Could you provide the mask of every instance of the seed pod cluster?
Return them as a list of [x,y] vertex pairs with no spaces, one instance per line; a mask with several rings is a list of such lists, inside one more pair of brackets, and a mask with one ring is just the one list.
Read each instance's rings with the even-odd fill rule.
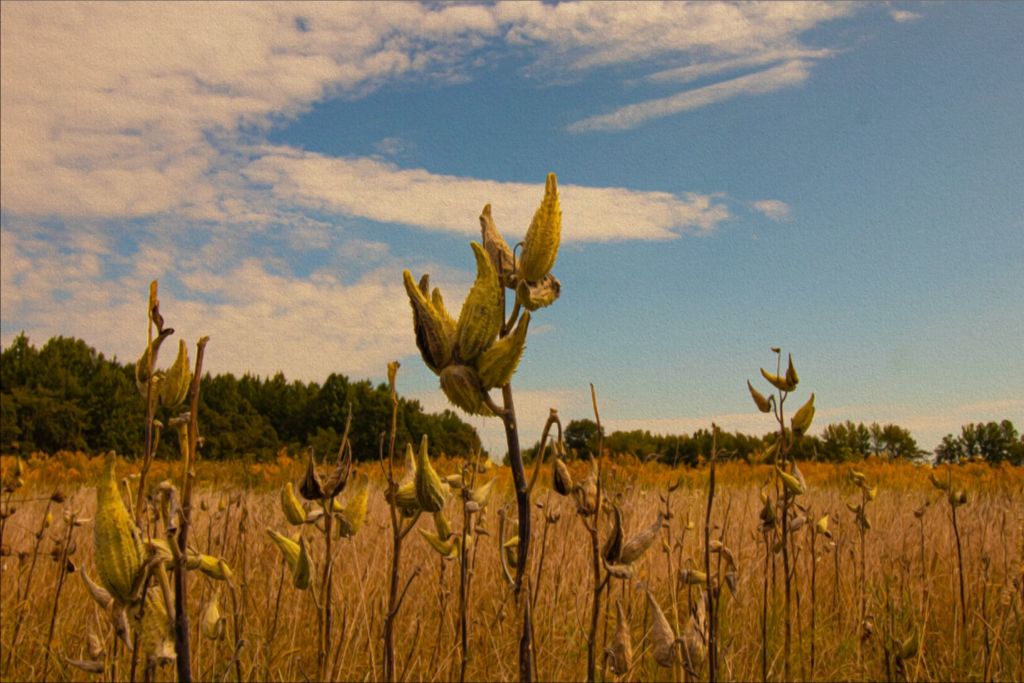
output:
[[[561,232],[561,213],[555,175],[549,173],[543,199],[528,229],[520,261],[516,263],[515,254],[496,227],[490,204],[485,206],[480,216],[482,244],[471,243],[476,265],[476,278],[455,320],[448,312],[439,289],[430,289],[429,275],[424,275],[417,284],[408,270],[403,271],[403,281],[412,309],[415,340],[424,362],[439,378],[441,389],[452,403],[469,414],[493,416],[487,391],[508,384],[524,352],[530,317],[529,312],[551,304],[559,297],[560,285],[550,271],[556,261]],[[505,312],[504,288],[516,293],[518,306],[525,310],[513,329],[502,332]]]

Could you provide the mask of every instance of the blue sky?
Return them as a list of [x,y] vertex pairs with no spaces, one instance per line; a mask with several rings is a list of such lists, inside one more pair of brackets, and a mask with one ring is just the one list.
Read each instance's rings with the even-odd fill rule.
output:
[[[562,187],[563,245],[554,271],[563,284],[561,300],[534,317],[528,349],[514,383],[525,441],[532,442],[551,406],[568,419],[589,415],[588,382],[596,384],[609,427],[685,433],[711,424],[758,433],[769,427],[750,403],[744,382],[773,361],[769,346],[792,350],[806,390],[817,393],[818,426],[844,419],[902,423],[928,448],[966,422],[1007,418],[1024,427],[1024,276],[1024,78],[1024,6],[1017,3],[772,4],[513,4],[444,6],[408,4],[96,5],[2,4],[0,191],[2,344],[24,329],[37,344],[56,334],[75,335],[124,360],[138,356],[144,341],[146,284],[158,277],[164,315],[189,340],[209,333],[208,368],[321,380],[331,371],[382,381],[387,360],[402,359],[401,388],[435,410],[447,404],[415,352],[400,270],[429,271],[455,309],[473,276],[469,239],[479,239],[477,216],[486,201],[511,242],[523,234],[551,170]],[[470,417],[493,452],[503,451],[498,423]]]

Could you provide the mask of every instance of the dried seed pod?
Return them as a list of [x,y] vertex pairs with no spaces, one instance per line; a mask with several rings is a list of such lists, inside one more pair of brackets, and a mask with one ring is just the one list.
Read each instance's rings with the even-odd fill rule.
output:
[[179,347],[176,359],[165,375],[159,387],[159,398],[161,405],[169,409],[175,409],[183,403],[188,394],[192,377],[189,360],[187,345],[184,340],[179,340]]
[[629,538],[622,547],[619,557],[619,561],[623,564],[631,564],[640,558],[652,544],[662,527],[664,516],[659,512],[658,516],[653,524]]
[[706,585],[707,581],[707,576],[704,572],[690,568],[684,568],[679,571],[680,581],[685,585],[693,586]]
[[549,173],[546,180],[545,195],[534,215],[526,235],[521,259],[518,265],[521,279],[531,282],[536,282],[549,273],[554,265],[560,244],[561,222],[561,211],[557,187],[557,179],[554,173]]
[[631,667],[633,653],[628,621],[626,618],[620,601],[616,601],[617,622],[615,635],[609,650],[610,660],[612,672],[616,675],[625,675]]
[[561,458],[555,457],[552,462],[552,475],[553,487],[556,492],[562,496],[566,496],[573,490],[574,486],[572,478],[567,467]]
[[320,476],[316,470],[314,452],[311,446],[307,451],[307,465],[304,477],[299,486],[299,492],[306,500],[321,500],[325,498],[322,481]]
[[476,366],[482,385],[485,390],[502,386],[509,382],[516,369],[524,351],[528,328],[530,320],[530,315],[527,311],[520,318],[511,334],[496,341],[478,357]]
[[295,494],[292,482],[287,482],[281,492],[281,506],[285,517],[288,522],[293,525],[301,525],[307,521],[307,512]]
[[218,594],[216,591],[203,612],[201,626],[201,631],[204,636],[211,640],[218,640],[222,638],[224,633],[226,618],[222,616],[220,611]]
[[502,289],[496,272],[489,256],[482,246],[474,242],[470,244],[476,259],[477,276],[462,306],[456,327],[457,343],[457,356],[465,363],[473,363],[481,353],[491,346],[499,332],[503,322]]
[[143,398],[147,398],[147,383],[150,379],[150,367],[154,368],[152,380],[152,397],[155,398],[159,396],[161,382],[164,376],[162,372],[155,372],[156,360],[160,347],[167,337],[174,333],[174,329],[166,328],[159,331],[157,337],[153,339],[135,365],[135,379],[137,388]]
[[64,660],[68,665],[87,673],[96,674],[102,674],[105,670],[105,666],[103,661],[99,659],[95,660],[78,660],[65,657]]
[[788,354],[788,364],[785,376],[785,379],[788,385],[794,388],[798,385],[799,379],[792,360],[792,355]]
[[[441,315],[427,297],[426,292],[415,284],[409,271],[404,270],[403,279],[413,312],[413,321],[416,344],[427,367],[437,374],[450,363],[454,340]],[[428,275],[423,276],[424,285],[429,282]]]
[[466,365],[454,364],[445,368],[440,374],[440,385],[447,398],[456,406],[472,415],[492,416],[492,412],[486,405],[483,385],[475,369]]
[[89,593],[102,609],[106,610],[110,610],[114,603],[114,600],[110,593],[102,587],[93,582],[83,567],[79,573],[86,588]]
[[621,554],[623,538],[621,512],[617,505],[612,505],[613,519],[613,527],[605,542],[601,555],[605,562],[611,564],[620,564],[619,555]]
[[749,391],[759,411],[763,413],[768,413],[771,409],[771,402],[762,394],[753,387],[750,381],[747,382]]
[[606,570],[610,576],[620,579],[625,580],[632,578],[633,574],[633,570],[629,565],[621,564],[610,564],[606,562],[603,562]]
[[519,281],[516,291],[518,299],[523,307],[528,311],[533,311],[550,305],[559,298],[561,286],[559,280],[553,274],[549,273],[536,282],[528,282],[524,280]]
[[421,441],[416,460],[417,469],[414,481],[415,485],[417,501],[421,509],[427,512],[439,512],[443,507],[446,496],[446,491],[443,484],[430,462],[428,455],[428,436],[424,434]]
[[138,529],[129,514],[119,493],[114,472],[116,457],[111,450],[106,457],[104,476],[97,488],[97,501],[96,522],[94,530],[94,548],[95,560],[100,580],[114,598],[124,604],[131,602],[135,586],[142,573],[144,549]]
[[92,659],[99,659],[103,657],[105,653],[105,646],[102,640],[94,632],[90,630],[87,637],[87,645],[89,654]]
[[343,453],[336,466],[322,482],[323,498],[333,498],[341,493],[346,486],[351,469],[352,455],[350,448],[345,448]]
[[514,288],[515,284],[515,266],[513,253],[509,246],[498,230],[492,216],[491,205],[487,204],[483,209],[479,219],[481,227],[482,243],[498,273],[501,284],[505,287]]
[[672,667],[676,659],[675,653],[676,637],[666,617],[649,589],[645,589],[649,605],[652,622],[652,650],[655,661],[659,666],[668,668]]

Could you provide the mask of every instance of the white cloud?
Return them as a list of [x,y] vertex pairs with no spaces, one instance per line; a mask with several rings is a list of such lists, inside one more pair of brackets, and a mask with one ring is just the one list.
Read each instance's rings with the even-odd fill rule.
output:
[[570,132],[585,132],[630,129],[656,119],[703,107],[739,96],[759,95],[802,84],[811,75],[808,63],[801,60],[794,60],[772,68],[709,85],[688,90],[666,97],[650,100],[621,107],[610,113],[589,117],[568,125]]
[[924,17],[922,15],[911,11],[892,9],[889,13],[890,17],[895,21],[899,23],[904,23],[916,21]]
[[769,199],[765,200],[754,201],[752,205],[755,210],[761,213],[771,220],[778,222],[789,220],[791,216],[791,209],[788,204],[780,200],[775,200]]
[[[281,202],[388,223],[397,223],[473,236],[480,234],[477,222],[466,218],[478,215],[485,203],[491,203],[499,228],[510,238],[523,235],[543,194],[543,184],[510,183],[434,174],[422,169],[402,169],[390,163],[364,158],[339,158],[282,148],[269,148],[243,171],[250,182],[269,186]],[[728,209],[708,196],[691,194],[680,196],[662,192],[642,192],[619,188],[599,188],[568,185],[559,187],[564,215],[572,217],[563,226],[564,241],[604,241],[620,239],[669,240],[682,231],[708,232],[729,216]]]
[[649,75],[645,79],[651,82],[671,82],[686,83],[717,74],[770,64],[799,60],[809,61],[833,56],[836,52],[826,49],[813,50],[801,48],[787,48],[776,50],[769,50],[739,57],[708,61],[659,71]]

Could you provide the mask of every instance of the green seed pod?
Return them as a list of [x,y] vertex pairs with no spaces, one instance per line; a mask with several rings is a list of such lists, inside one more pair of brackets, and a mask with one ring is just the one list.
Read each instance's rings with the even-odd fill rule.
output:
[[351,537],[357,534],[365,522],[367,511],[369,493],[368,478],[367,474],[360,474],[354,485],[355,491],[347,504],[339,512],[339,536],[344,537]]
[[765,396],[756,390],[749,381],[747,382],[749,391],[759,411],[763,413],[767,413],[771,411],[771,403]]
[[549,273],[536,282],[528,282],[524,280],[520,280],[517,287],[517,296],[522,306],[530,312],[551,305],[560,296],[560,283],[554,275]]
[[555,263],[560,243],[561,223],[561,212],[557,188],[557,179],[554,173],[549,173],[547,177],[544,197],[535,213],[526,235],[522,257],[518,265],[521,279],[531,282],[538,281],[550,272]]
[[493,491],[495,479],[491,479],[491,480],[472,491],[471,500],[477,504],[482,509],[486,508],[490,500]]
[[446,492],[443,484],[430,462],[428,455],[428,441],[427,436],[423,434],[416,461],[417,469],[414,481],[415,483],[417,501],[421,509],[427,512],[436,513],[443,508]]
[[299,545],[299,553],[293,577],[293,586],[300,590],[305,590],[309,588],[311,575],[311,563],[307,547],[303,538],[300,538]]
[[307,513],[305,509],[294,493],[294,488],[292,482],[287,482],[281,493],[281,507],[288,522],[293,525],[300,525],[306,522],[307,518]]
[[463,362],[472,363],[485,350],[491,346],[500,330],[503,320],[501,289],[497,273],[486,251],[474,241],[471,245],[477,263],[477,277],[466,298],[461,309],[457,325],[457,355]]
[[281,551],[284,558],[290,569],[294,572],[297,569],[300,552],[300,547],[299,543],[269,528],[265,530]]
[[97,507],[94,534],[95,560],[100,580],[112,596],[122,604],[130,603],[135,585],[141,574],[145,552],[138,529],[129,514],[119,493],[114,472],[116,457],[112,451],[106,457],[104,476],[97,488]]
[[788,392],[794,390],[796,385],[791,385],[785,378],[768,372],[762,368],[761,373],[765,379],[779,390]]
[[431,297],[431,302],[434,309],[437,314],[446,337],[452,341],[456,338],[457,321],[450,314],[445,305],[442,294],[439,288],[434,288]]
[[187,567],[191,570],[198,570],[205,575],[213,579],[225,581],[231,578],[232,574],[230,568],[224,560],[213,556],[197,553],[189,555],[186,560]]
[[492,412],[485,403],[484,390],[479,377],[475,369],[465,365],[449,365],[440,373],[440,385],[444,393],[453,404],[470,414],[486,416],[491,416]]
[[439,510],[432,515],[435,523],[435,527],[437,531],[437,537],[443,540],[446,540],[450,538],[452,534],[452,530],[449,522],[444,514],[444,510]]
[[192,377],[189,361],[187,346],[184,340],[179,340],[179,349],[176,359],[164,377],[160,385],[160,402],[165,408],[172,409],[176,408],[183,403],[188,394]]
[[787,495],[792,496],[803,494],[805,492],[805,488],[797,478],[787,473],[776,467],[776,471],[781,478]]
[[202,618],[201,629],[202,634],[207,638],[211,640],[218,640],[223,636],[225,619],[220,612],[218,594],[214,593],[212,599],[204,610]]
[[426,365],[437,375],[451,360],[453,340],[441,316],[424,292],[414,283],[410,272],[406,269],[403,273],[403,279],[413,312],[413,321],[417,347]]
[[509,288],[515,288],[515,268],[513,252],[498,230],[491,214],[491,204],[486,204],[479,218],[481,229],[483,247],[487,252],[497,272],[502,285]]
[[420,509],[414,481],[398,487],[395,503],[405,517],[411,517],[417,513]]
[[453,538],[446,541],[419,527],[418,531],[431,546],[436,551],[443,557],[452,559],[458,556],[458,538]]
[[791,424],[794,435],[801,436],[806,433],[812,423],[815,411],[814,401],[816,396],[812,393],[809,399],[794,415],[791,420]]
[[789,353],[788,360],[788,367],[785,375],[785,379],[788,385],[794,388],[798,385],[799,379],[792,360],[792,355]]
[[498,340],[479,357],[476,367],[483,386],[485,390],[502,386],[508,383],[515,371],[524,351],[528,328],[530,320],[530,315],[528,311],[522,315],[511,335]]

